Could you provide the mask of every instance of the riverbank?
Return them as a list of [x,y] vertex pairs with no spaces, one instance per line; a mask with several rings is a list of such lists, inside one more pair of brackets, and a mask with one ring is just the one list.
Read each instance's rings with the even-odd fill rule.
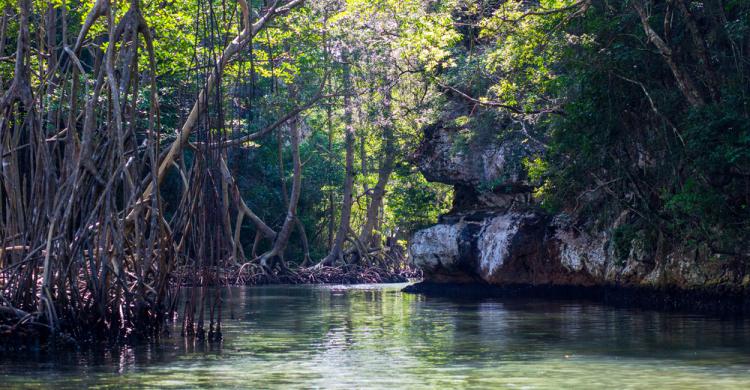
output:
[[[181,298],[174,298],[157,310],[154,306],[144,312],[140,326],[130,325],[126,332],[106,331],[100,320],[101,316],[94,308],[90,308],[78,316],[79,321],[85,321],[85,325],[74,324],[69,321],[60,323],[56,332],[52,332],[52,328],[47,322],[45,313],[26,311],[0,304],[0,351],[56,349],[76,349],[82,346],[103,343],[114,345],[129,345],[144,339],[149,340],[159,338],[164,329],[164,322],[175,314],[175,309],[179,304]],[[267,285],[314,285],[337,284],[342,285],[403,283],[416,279],[421,279],[421,270],[407,266],[397,267],[363,266],[354,264],[339,266],[305,267],[264,272],[259,267],[249,265],[232,267],[219,271],[209,269],[204,273],[194,272],[190,269],[183,269],[178,272],[172,288],[176,293],[181,288],[189,288],[195,285],[195,281],[200,281],[203,287],[243,287]],[[111,320],[116,313],[106,313],[105,320]]]
[[721,316],[744,316],[750,314],[750,291],[726,288],[719,286],[711,288],[696,289],[630,287],[613,285],[591,286],[511,284],[505,285],[493,285],[478,283],[439,283],[425,281],[406,286],[403,292],[433,296],[474,299],[491,298],[531,298],[585,300],[612,306],[638,309],[681,312]]
[[339,266],[304,267],[283,270],[271,273],[262,271],[258,267],[254,268],[242,266],[228,272],[223,285],[247,285],[245,286],[276,284],[366,284],[389,283],[403,283],[415,279],[421,279],[422,275],[421,270],[409,266],[396,268],[373,266],[345,265]]

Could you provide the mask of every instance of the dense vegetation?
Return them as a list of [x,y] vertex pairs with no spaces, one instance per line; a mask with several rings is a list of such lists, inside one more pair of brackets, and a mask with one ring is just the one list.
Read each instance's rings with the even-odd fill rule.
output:
[[[425,127],[451,115],[451,102],[460,101],[474,108],[456,120],[473,130],[468,136],[496,137],[509,130],[518,132],[540,152],[522,160],[540,205],[552,212],[564,210],[602,224],[623,218],[614,236],[623,253],[636,236],[662,249],[671,242],[684,242],[745,261],[750,228],[750,127],[748,123],[750,4],[744,1],[634,1],[562,0],[518,1],[397,0],[302,1],[1,0],[0,5],[0,150],[3,160],[0,195],[0,331],[10,334],[25,325],[82,338],[89,334],[125,336],[137,329],[155,329],[175,306],[180,287],[240,282],[313,280],[332,269],[378,269],[399,273],[405,266],[403,245],[411,232],[434,221],[451,207],[451,187],[426,181],[411,161]],[[221,311],[220,298],[193,291],[182,317],[186,333],[203,334],[204,302]],[[492,190],[504,183],[487,183],[481,190]]]
[[[299,0],[263,2],[165,1],[3,1],[0,29],[0,124],[3,153],[0,269],[2,334],[10,337],[27,327],[32,335],[63,332],[79,339],[91,336],[119,337],[159,330],[159,324],[176,306],[181,287],[244,282],[310,282],[332,280],[381,280],[406,271],[404,241],[412,230],[431,222],[450,205],[450,187],[427,183],[407,159],[419,141],[419,127],[434,115],[431,103],[440,97],[413,67],[438,59],[448,42],[440,31],[452,31],[447,17],[430,15],[420,2],[306,2]],[[215,338],[219,333],[220,297],[193,289],[187,296],[182,317],[184,333]],[[202,310],[211,301],[209,314]]]
[[[743,1],[655,1],[633,0],[617,2],[585,1],[492,2],[461,7],[455,14],[463,22],[464,43],[455,56],[459,65],[448,70],[440,77],[455,92],[463,92],[491,110],[499,110],[528,123],[528,142],[542,144],[546,153],[524,159],[530,179],[536,183],[535,195],[549,211],[565,210],[604,227],[619,218],[614,237],[620,252],[626,254],[633,239],[638,239],[660,251],[683,244],[712,253],[733,256],[737,261],[747,261],[750,230],[750,127],[748,123],[750,83],[750,4]],[[476,131],[483,131],[481,122],[477,121]]]

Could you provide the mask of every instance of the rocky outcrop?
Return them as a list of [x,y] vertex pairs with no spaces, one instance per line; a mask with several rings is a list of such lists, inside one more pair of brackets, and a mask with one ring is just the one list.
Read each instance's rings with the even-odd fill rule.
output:
[[425,138],[418,151],[416,160],[420,169],[428,180],[451,184],[477,187],[501,181],[506,186],[511,186],[514,192],[521,192],[528,187],[525,171],[520,163],[523,157],[529,157],[536,151],[524,144],[522,139],[516,135],[499,138],[476,136],[466,127],[453,125],[445,122],[439,122],[425,129]]
[[522,163],[523,159],[539,154],[542,151],[519,132],[511,131],[513,123],[502,123],[509,128],[504,132],[493,132],[489,134],[473,131],[458,119],[446,118],[424,129],[424,138],[413,159],[427,180],[454,185],[456,194],[456,208],[464,210],[479,207],[507,208],[521,200],[525,200],[531,188]]
[[443,218],[438,224],[415,233],[409,245],[412,262],[421,268],[429,280],[437,282],[481,282],[499,285],[508,284],[545,284],[589,286],[604,284],[656,286],[674,286],[690,288],[713,284],[742,285],[749,282],[740,272],[733,272],[731,265],[717,255],[705,262],[705,254],[674,252],[657,261],[656,254],[641,251],[636,244],[624,259],[615,254],[611,234],[605,230],[595,235],[579,231],[565,222],[565,217],[553,217],[537,211],[526,210],[486,211],[458,213]]
[[665,238],[633,238],[626,246],[626,253],[615,245],[614,232],[628,217],[627,211],[606,226],[564,214],[550,215],[540,210],[533,202],[529,193],[530,188],[520,160],[541,152],[519,137],[517,132],[495,132],[508,135],[487,139],[464,140],[465,128],[450,125],[451,120],[444,120],[426,130],[425,139],[416,157],[416,162],[428,180],[454,184],[455,200],[452,212],[442,217],[438,224],[415,233],[410,242],[411,261],[423,270],[427,281],[439,283],[481,283],[497,286],[512,285],[601,286],[605,285],[658,288],[701,289],[710,286],[741,290],[750,284],[750,278],[741,266],[729,258],[694,249],[687,249],[679,243],[668,243]]

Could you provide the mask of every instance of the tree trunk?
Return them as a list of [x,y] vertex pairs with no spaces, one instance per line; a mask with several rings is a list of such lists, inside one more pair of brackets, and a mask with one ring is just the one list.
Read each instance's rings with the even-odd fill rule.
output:
[[378,219],[379,211],[381,207],[385,193],[385,189],[394,166],[394,154],[395,156],[393,133],[393,126],[390,120],[391,108],[391,97],[390,88],[385,91],[383,106],[383,112],[385,117],[386,123],[383,129],[383,136],[384,146],[381,154],[383,158],[378,170],[378,180],[372,191],[371,199],[368,205],[366,213],[366,219],[359,237],[359,241],[364,245],[366,250],[370,249],[372,242],[372,233]]
[[301,164],[299,152],[299,146],[300,138],[298,122],[298,118],[295,117],[290,123],[291,141],[291,145],[293,160],[293,180],[291,194],[288,204],[287,215],[282,227],[277,236],[271,251],[261,256],[261,265],[265,268],[269,268],[273,266],[273,260],[278,259],[284,267],[283,254],[288,242],[297,217],[296,212],[301,190]]
[[672,50],[666,42],[654,31],[649,22],[649,16],[644,8],[642,3],[639,0],[632,3],[641,20],[644,31],[647,37],[656,47],[660,54],[671,70],[676,80],[679,89],[691,106],[698,107],[705,105],[705,101],[689,73],[674,59]]
[[[5,45],[7,29],[8,15],[9,11],[9,7],[5,6],[0,9],[0,56],[2,56],[5,51]],[[0,90],[4,90],[4,81],[0,73]]]
[[[178,134],[177,138],[172,144],[159,166],[157,183],[150,182],[143,192],[138,203],[142,203],[149,198],[154,189],[164,178],[172,163],[182,151],[183,147],[187,143],[194,128],[207,106],[208,99],[216,85],[217,81],[220,80],[226,66],[235,55],[247,46],[252,39],[264,25],[278,15],[286,13],[291,9],[302,4],[305,0],[292,0],[281,8],[276,8],[276,3],[261,17],[254,23],[250,25],[250,11],[246,1],[243,0],[239,2],[242,9],[243,23],[243,29],[225,48],[217,60],[217,65],[212,71],[200,92],[188,116]],[[128,221],[132,221],[136,214],[132,212],[127,217]]]
[[[277,142],[278,152],[278,158],[279,176],[281,183],[281,189],[285,207],[289,208],[290,202],[287,190],[286,182],[284,176],[283,149],[281,133],[278,132]],[[304,258],[302,264],[306,265],[310,262],[309,245],[308,240],[304,226],[295,213],[295,226],[299,234],[304,253]],[[297,126],[296,117],[290,125]]]
[[[328,204],[328,237],[327,235],[328,248],[332,248],[334,240],[335,218],[334,195],[332,183],[329,175]],[[329,162],[333,154],[333,140],[332,117],[332,103],[329,99],[326,109],[327,113],[328,141],[328,156]]]
[[336,260],[343,260],[343,245],[350,227],[350,222],[352,203],[352,198],[354,175],[354,160],[355,136],[352,121],[351,90],[350,68],[348,62],[348,54],[345,49],[342,55],[342,61],[344,65],[343,79],[344,95],[344,106],[345,140],[346,149],[345,168],[346,176],[344,186],[343,199],[340,223],[335,236],[333,245],[330,250],[329,254],[317,265],[320,266],[332,265]]
[[699,28],[694,16],[688,7],[685,0],[677,0],[677,7],[683,15],[692,39],[695,53],[698,61],[699,66],[703,73],[705,78],[705,84],[712,99],[716,102],[720,101],[719,83],[718,79],[711,63],[706,42]]

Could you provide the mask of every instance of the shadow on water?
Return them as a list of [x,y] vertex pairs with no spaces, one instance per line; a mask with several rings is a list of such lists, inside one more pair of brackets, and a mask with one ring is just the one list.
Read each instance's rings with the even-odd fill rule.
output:
[[479,387],[584,388],[640,386],[665,388],[742,387],[750,386],[750,321],[741,319],[725,320],[695,315],[616,308],[588,302],[513,298],[462,300],[401,293],[400,285],[363,285],[355,286],[273,286],[233,288],[225,293],[226,307],[223,323],[224,341],[210,344],[180,338],[176,323],[173,336],[156,343],[111,349],[91,349],[70,353],[0,356],[0,373],[6,386],[72,387],[89,386],[116,387],[334,387],[344,388],[423,387]]

